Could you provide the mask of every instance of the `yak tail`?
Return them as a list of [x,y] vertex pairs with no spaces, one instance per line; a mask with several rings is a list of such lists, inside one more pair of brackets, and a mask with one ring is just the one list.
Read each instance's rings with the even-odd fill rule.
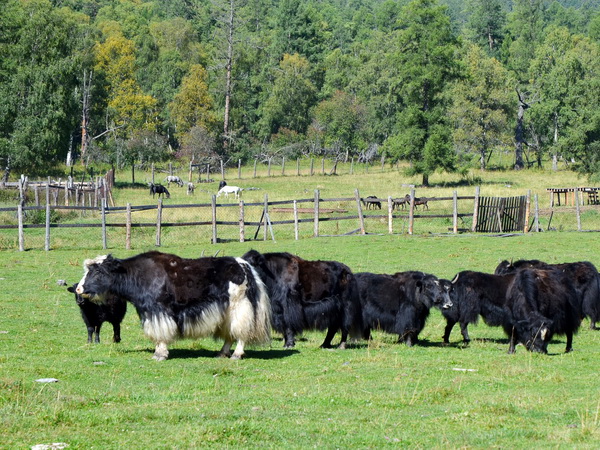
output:
[[247,343],[266,344],[270,343],[271,337],[271,309],[270,300],[268,295],[266,286],[252,265],[240,258],[235,258],[238,262],[245,270],[250,290],[249,294],[255,297],[254,308],[254,325],[250,336]]

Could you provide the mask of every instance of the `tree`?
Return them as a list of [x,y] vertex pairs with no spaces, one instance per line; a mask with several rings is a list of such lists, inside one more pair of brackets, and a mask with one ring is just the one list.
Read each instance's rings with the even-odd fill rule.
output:
[[465,33],[468,38],[482,47],[487,48],[489,54],[495,54],[501,45],[503,37],[506,14],[503,8],[504,1],[498,0],[469,0],[468,7],[470,14],[465,29]]
[[212,129],[216,122],[213,110],[213,101],[208,91],[208,75],[205,69],[201,65],[197,64],[191,67],[189,73],[183,80],[179,91],[169,106],[171,117],[176,126],[177,133],[182,135],[188,132],[192,127],[202,127],[206,129]]
[[78,128],[80,109],[77,93],[83,68],[90,66],[84,54],[91,46],[90,38],[91,30],[86,17],[67,9],[54,8],[48,0],[33,0],[25,2],[11,0],[0,8],[0,159],[7,169],[5,178],[11,170],[27,170],[30,174],[40,168],[45,172],[60,161],[64,161],[74,134]]
[[467,73],[465,78],[457,82],[451,91],[453,104],[450,110],[450,115],[454,123],[454,141],[457,147],[478,154],[481,170],[485,169],[494,148],[509,144],[512,138],[509,126],[509,112],[514,109],[514,96],[512,92],[514,82],[507,71],[495,58],[487,57],[480,48],[474,45],[467,45],[463,60]]
[[119,32],[114,32],[109,35],[104,42],[96,44],[96,59],[95,72],[99,74],[103,82],[108,101],[107,105],[108,127],[119,131],[119,135],[127,138],[140,129],[154,130],[157,124],[156,115],[156,100],[151,96],[143,93],[135,78],[135,54],[133,42],[127,39]]
[[444,93],[450,85],[459,75],[459,66],[456,60],[456,54],[458,43],[452,31],[449,18],[445,13],[445,8],[437,4],[435,0],[415,0],[407,5],[403,11],[401,29],[398,34],[395,52],[390,63],[398,67],[399,74],[398,87],[398,100],[403,106],[397,117],[397,122],[394,134],[384,142],[384,152],[396,159],[405,159],[411,163],[411,171],[422,175],[423,185],[427,186],[429,182],[429,175],[437,169],[455,170],[455,157],[451,140],[451,130],[447,115],[447,101]]
[[361,132],[364,125],[364,108],[356,100],[356,99],[341,91],[336,91],[331,99],[325,100],[316,106],[314,114],[315,116],[315,122],[314,126],[322,130],[323,134],[323,144],[327,147],[334,149],[336,154],[341,151],[346,152],[355,149],[361,145]]
[[277,133],[280,128],[286,128],[299,133],[304,133],[311,122],[310,109],[314,104],[317,90],[309,78],[309,62],[298,54],[291,55],[285,54],[281,62],[275,77],[273,87],[268,98],[264,104],[263,115],[261,119],[263,136],[267,138],[272,134]]

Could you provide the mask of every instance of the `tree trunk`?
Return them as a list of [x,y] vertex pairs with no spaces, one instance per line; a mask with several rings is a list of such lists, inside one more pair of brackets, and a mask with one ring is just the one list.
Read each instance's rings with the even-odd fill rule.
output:
[[429,174],[425,173],[423,173],[422,176],[422,185],[426,187],[430,186],[429,185]]
[[226,65],[226,75],[225,98],[224,125],[223,130],[223,146],[224,152],[228,147],[230,138],[229,133],[230,108],[232,85],[233,46],[234,24],[234,0],[230,0],[230,5],[227,26],[227,35],[228,45]]
[[523,99],[520,93],[517,91],[518,96],[519,100],[519,104],[517,122],[515,133],[516,148],[515,151],[515,163],[514,170],[520,170],[524,168],[523,155],[523,147],[525,143],[524,136],[524,112],[529,106]]
[[88,132],[90,110],[91,98],[91,89],[93,72],[90,71],[88,75],[84,70],[83,82],[82,103],[81,141],[81,152],[80,156],[82,165],[85,166],[85,159],[90,139]]

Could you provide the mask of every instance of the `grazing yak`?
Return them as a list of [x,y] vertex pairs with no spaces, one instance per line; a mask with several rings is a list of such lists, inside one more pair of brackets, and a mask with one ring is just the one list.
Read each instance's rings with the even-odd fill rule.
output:
[[[239,359],[244,356],[244,346],[248,343],[268,343],[270,339],[270,305],[265,286],[254,269],[244,259],[229,257],[207,257],[195,259],[185,259],[175,255],[153,251],[120,260],[110,255],[101,256],[84,262],[84,274],[76,289],[76,293],[97,303],[104,303],[109,295],[115,295],[132,303],[137,310],[145,335],[155,343],[154,360],[164,360],[168,358],[168,345],[180,338],[197,338],[211,336],[225,340],[219,355]],[[231,355],[231,345],[237,340],[235,351]]]
[[354,274],[358,283],[364,330],[364,338],[369,339],[371,329],[381,329],[389,333],[399,334],[399,341],[409,346],[415,345],[433,306],[444,309],[452,306],[449,294],[449,282],[443,283],[433,275],[416,271],[400,272],[392,275],[363,272]]
[[273,328],[284,335],[284,348],[291,348],[295,347],[295,336],[309,329],[328,330],[321,348],[331,348],[333,339],[337,331],[341,330],[341,340],[338,348],[345,348],[349,333],[354,338],[360,338],[362,329],[359,298],[356,281],[350,269],[344,264],[333,261],[308,261],[286,252],[262,254],[252,249],[243,256],[257,271],[266,284],[271,299]]
[[600,277],[596,268],[592,263],[586,261],[557,264],[550,264],[537,260],[520,260],[513,263],[504,260],[496,268],[495,273],[499,274],[506,273],[512,273],[525,268],[554,268],[565,272],[576,290],[581,304],[582,311],[584,316],[590,318],[590,329],[596,329],[596,324],[600,319]]
[[547,353],[547,345],[555,334],[566,335],[567,340],[565,352],[572,351],[573,334],[577,332],[582,320],[582,314],[581,303],[576,289],[571,281],[571,276],[567,271],[555,268],[547,269],[524,269],[517,271],[514,275],[514,281],[507,291],[506,302],[506,308],[510,316],[510,326],[505,326],[505,331],[510,337],[509,353],[514,353],[516,344],[520,342],[530,351]]
[[96,342],[100,343],[100,331],[103,323],[108,322],[112,324],[113,330],[113,342],[118,343],[121,341],[120,332],[120,325],[126,313],[127,306],[126,301],[114,295],[108,295],[104,304],[96,304],[76,293],[77,283],[67,288],[69,292],[74,293],[76,302],[80,309],[80,311],[88,332],[88,343]]
[[443,340],[444,344],[448,344],[451,331],[456,323],[460,324],[464,343],[468,344],[470,340],[468,329],[468,325],[477,322],[480,315],[488,326],[510,326],[510,318],[505,309],[507,291],[514,279],[514,274],[496,275],[473,271],[462,271],[456,275],[451,284],[451,290],[450,294],[453,305],[449,308],[443,309],[442,313],[446,320],[446,325]]
[[160,184],[158,184],[150,183],[150,194],[152,194],[153,199],[157,193],[160,199],[161,194],[162,195],[167,197],[165,198],[170,198],[170,194],[167,188]]
[[361,201],[363,205],[367,209],[374,209],[376,208],[381,209],[381,201],[375,196],[368,196],[365,198],[360,198]]

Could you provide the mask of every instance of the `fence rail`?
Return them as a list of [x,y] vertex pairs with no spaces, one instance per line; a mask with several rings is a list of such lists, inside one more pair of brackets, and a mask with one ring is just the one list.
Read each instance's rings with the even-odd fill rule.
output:
[[16,207],[0,208],[0,249],[65,248],[81,248],[87,245],[97,248],[100,241],[103,248],[135,247],[161,246],[165,240],[174,239],[178,242],[205,242],[210,243],[277,239],[282,240],[358,234],[454,234],[464,232],[491,232],[498,233],[574,229],[571,218],[576,212],[578,230],[583,232],[582,221],[599,215],[600,207],[579,205],[567,216],[566,208],[540,210],[537,197],[524,196],[501,198],[482,197],[477,187],[474,196],[459,196],[420,198],[427,201],[428,207],[416,205],[414,188],[405,203],[396,203],[393,198],[372,198],[366,203],[357,189],[352,197],[321,198],[318,189],[312,198],[270,201],[266,194],[263,202],[217,203],[217,198],[212,196],[210,203],[184,204],[164,204],[160,199],[156,204],[108,206],[106,198],[101,198],[100,207],[52,205],[50,201],[43,206],[28,206],[20,204]]

